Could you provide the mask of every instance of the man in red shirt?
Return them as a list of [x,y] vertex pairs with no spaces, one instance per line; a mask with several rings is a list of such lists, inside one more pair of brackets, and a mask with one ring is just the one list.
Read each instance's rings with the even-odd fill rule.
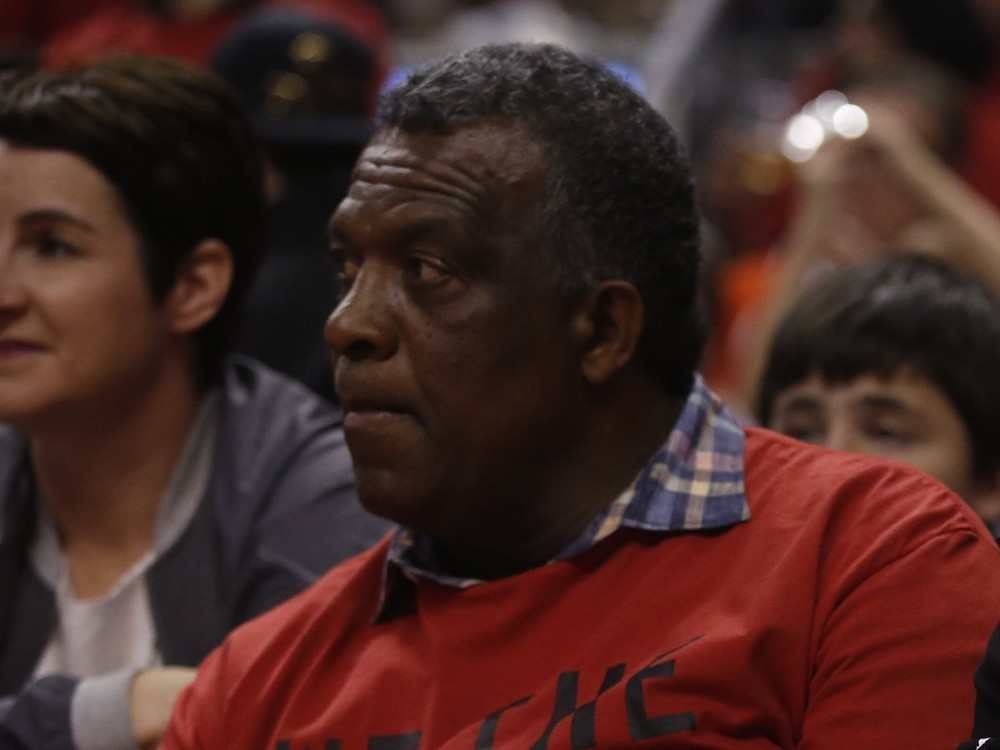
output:
[[591,748],[943,748],[966,738],[972,719],[972,674],[1000,612],[1000,552],[977,517],[941,484],[911,469],[872,457],[833,453],[761,430],[742,430],[694,372],[703,337],[697,314],[698,220],[687,162],[669,125],[635,92],[601,66],[553,46],[508,44],[474,49],[418,71],[383,101],[379,129],[358,161],[349,194],[331,219],[330,234],[343,294],[327,325],[359,494],[368,509],[402,524],[395,536],[330,573],[302,596],[234,633],[206,662],[176,708],[164,748],[505,750]]

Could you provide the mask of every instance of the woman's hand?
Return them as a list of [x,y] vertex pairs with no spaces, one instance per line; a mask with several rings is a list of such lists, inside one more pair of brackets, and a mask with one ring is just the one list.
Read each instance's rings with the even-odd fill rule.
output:
[[131,714],[133,730],[136,739],[143,750],[155,748],[160,742],[168,724],[176,701],[181,692],[194,680],[196,669],[181,667],[165,667],[146,670],[138,674],[133,681],[131,691]]

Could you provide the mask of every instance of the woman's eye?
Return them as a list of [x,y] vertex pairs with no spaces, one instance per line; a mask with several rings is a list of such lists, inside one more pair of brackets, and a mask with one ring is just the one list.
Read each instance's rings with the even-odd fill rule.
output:
[[51,235],[42,235],[34,239],[33,244],[38,255],[48,258],[56,258],[70,256],[79,254],[78,248],[74,245],[65,241],[58,237]]

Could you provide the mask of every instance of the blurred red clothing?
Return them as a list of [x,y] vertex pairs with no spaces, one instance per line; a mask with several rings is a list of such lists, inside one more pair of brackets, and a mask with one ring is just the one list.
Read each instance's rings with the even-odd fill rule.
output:
[[131,5],[135,0],[1,0],[0,5],[0,47],[12,47],[16,46],[33,47],[40,45],[56,34],[81,23],[94,13],[121,6]]
[[976,88],[965,114],[964,155],[959,170],[969,184],[1000,209],[1000,68],[998,68],[988,81]]
[[300,9],[347,28],[362,40],[374,54],[382,72],[387,71],[391,63],[389,30],[384,17],[372,4],[364,0],[263,0],[248,7],[224,11],[196,21],[174,21],[154,15],[134,0],[125,5],[111,6],[93,14],[87,21],[52,38],[43,49],[44,64],[51,66],[61,66],[85,62],[118,53],[132,53],[170,57],[201,65],[209,64],[217,43],[249,9],[287,7]]

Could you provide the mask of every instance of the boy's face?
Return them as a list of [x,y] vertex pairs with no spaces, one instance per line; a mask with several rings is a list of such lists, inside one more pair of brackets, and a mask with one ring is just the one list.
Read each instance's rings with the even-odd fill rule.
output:
[[971,439],[959,415],[943,392],[928,379],[905,369],[886,380],[867,374],[845,383],[829,383],[817,373],[780,393],[774,401],[770,428],[797,439],[834,449],[877,455],[909,464],[936,478],[966,500],[988,522],[1000,519],[1000,510],[990,508],[980,483],[973,479]]

